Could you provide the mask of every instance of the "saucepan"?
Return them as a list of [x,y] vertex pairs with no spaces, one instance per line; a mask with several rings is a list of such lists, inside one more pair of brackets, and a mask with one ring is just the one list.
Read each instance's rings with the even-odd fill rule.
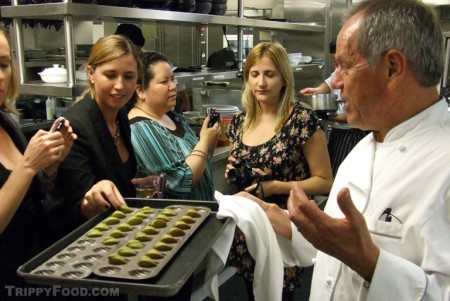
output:
[[333,94],[313,94],[315,95],[306,96],[303,100],[303,102],[307,104],[309,106],[315,111],[328,112],[332,112],[338,110],[337,95]]

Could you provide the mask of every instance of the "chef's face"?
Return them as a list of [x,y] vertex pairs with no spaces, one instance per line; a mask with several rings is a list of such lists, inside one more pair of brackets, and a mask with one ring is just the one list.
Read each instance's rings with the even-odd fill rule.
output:
[[93,84],[96,100],[101,108],[119,109],[125,105],[130,99],[134,93],[137,81],[137,63],[132,54],[127,54],[97,66],[95,69],[88,67],[89,78]]
[[10,47],[6,37],[5,37],[4,33],[0,31],[0,107],[2,107],[9,89],[12,71],[11,66]]
[[256,60],[255,64],[249,69],[248,84],[250,85],[252,92],[255,97],[259,102],[271,103],[279,103],[281,96],[281,91],[285,83],[280,72],[270,58],[264,55],[262,58]]
[[356,43],[359,33],[359,27],[361,15],[355,15],[346,22],[339,33],[337,40],[337,49],[335,58],[337,66],[336,73],[331,85],[335,89],[341,89],[341,98],[348,101],[344,107],[347,112],[347,120],[349,124],[365,130],[377,130],[379,117],[387,107],[383,103],[383,95],[384,91],[383,78],[381,71],[378,65],[374,67],[369,66],[368,61],[359,54],[356,48]]

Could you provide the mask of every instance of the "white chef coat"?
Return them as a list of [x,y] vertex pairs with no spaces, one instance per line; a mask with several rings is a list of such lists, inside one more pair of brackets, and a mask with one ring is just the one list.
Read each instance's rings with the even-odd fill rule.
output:
[[[445,101],[441,100],[421,113],[397,126],[388,133],[383,143],[377,143],[371,134],[365,137],[352,151],[340,166],[326,205],[325,212],[334,217],[344,217],[336,202],[336,195],[344,187],[349,187],[352,200],[358,209],[364,216],[373,240],[381,251],[371,283],[366,283],[359,275],[336,259],[319,251],[316,258],[304,258],[312,252],[305,252],[303,238],[296,230],[292,238],[293,254],[299,264],[306,263],[310,260],[315,264],[310,299],[315,301],[336,300],[394,300],[398,301],[425,300],[450,300],[450,115]],[[392,220],[388,223],[382,215],[387,208],[391,208]]]

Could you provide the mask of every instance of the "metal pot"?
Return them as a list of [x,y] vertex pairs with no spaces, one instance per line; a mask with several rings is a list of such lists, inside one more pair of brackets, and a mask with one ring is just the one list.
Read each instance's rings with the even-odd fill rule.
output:
[[337,99],[337,95],[333,94],[315,94],[310,96],[304,97],[306,98],[302,101],[305,103],[314,110],[316,111],[331,112],[336,111],[338,108]]

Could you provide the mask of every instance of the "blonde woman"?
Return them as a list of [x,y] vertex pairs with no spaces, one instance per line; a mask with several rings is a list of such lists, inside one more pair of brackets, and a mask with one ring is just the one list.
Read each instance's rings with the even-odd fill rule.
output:
[[[46,187],[56,175],[58,165],[68,154],[76,137],[71,128],[68,121],[60,118],[54,122],[52,128],[49,132],[40,130],[27,142],[13,116],[18,114],[14,108],[13,103],[18,93],[18,84],[14,62],[14,58],[6,31],[0,27],[0,262],[2,266],[0,276],[0,300],[6,300],[12,297],[7,295],[6,285],[21,287],[27,284],[15,273],[18,267],[37,254],[41,247],[39,240],[43,220],[42,201]],[[54,131],[60,122],[64,122],[59,131]]]
[[139,73],[141,69],[137,50],[127,38],[119,35],[111,35],[99,39],[92,47],[88,61],[87,70],[89,85],[82,98],[71,107],[65,116],[71,123],[78,135],[78,139],[65,161],[61,164],[58,178],[55,182],[55,187],[50,192],[44,202],[44,207],[48,216],[48,225],[49,243],[63,236],[97,214],[111,207],[117,208],[125,204],[124,197],[135,197],[135,189],[131,181],[136,171],[136,161],[131,141],[130,129],[126,113],[122,109],[134,94]]
[[[329,193],[333,181],[325,134],[315,113],[294,100],[294,81],[287,53],[279,43],[262,43],[255,46],[249,54],[244,67],[244,89],[242,99],[243,110],[232,119],[227,134],[231,142],[229,163],[226,168],[225,175],[229,181],[239,185],[241,189],[251,193],[266,201],[286,208],[288,196],[293,183],[298,182],[308,195],[320,195]],[[254,262],[247,249],[244,237],[237,234],[229,258],[229,264],[238,267],[237,272],[247,280],[250,295],[254,266]],[[285,269],[283,300],[292,300],[294,289],[300,285],[301,268]],[[242,182],[236,175],[245,174],[247,169],[247,175]]]

